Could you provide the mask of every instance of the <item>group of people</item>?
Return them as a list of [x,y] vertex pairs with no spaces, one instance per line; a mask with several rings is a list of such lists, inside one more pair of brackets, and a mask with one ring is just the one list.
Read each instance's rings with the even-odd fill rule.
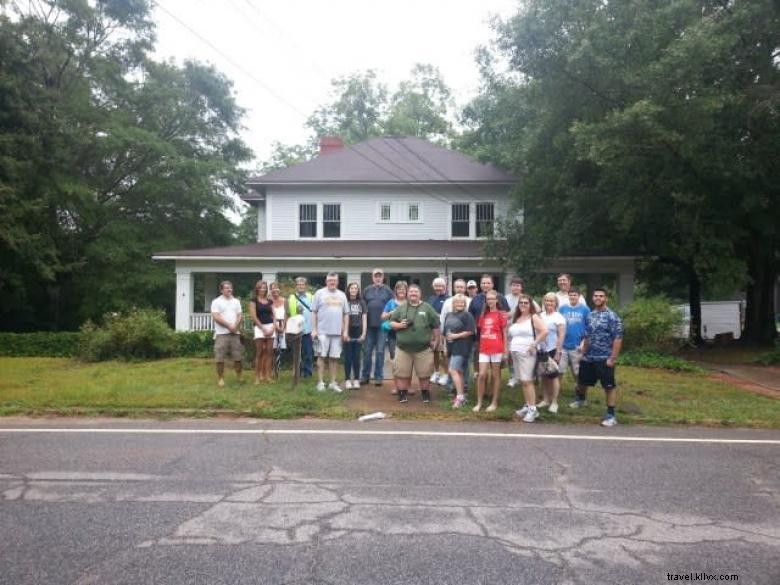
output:
[[[525,405],[515,413],[526,422],[535,422],[542,408],[553,414],[558,413],[561,377],[570,369],[575,380],[574,399],[569,406],[576,409],[587,405],[587,389],[599,382],[605,391],[607,410],[600,424],[610,427],[617,425],[615,367],[622,345],[622,321],[608,306],[608,293],[603,287],[592,290],[592,311],[565,273],[557,277],[558,291],[545,294],[541,306],[523,291],[523,279],[512,278],[507,296],[495,291],[492,276],[482,275],[478,291],[476,281],[454,280],[452,297],[447,294],[446,280],[435,278],[427,302],[419,285],[398,281],[392,289],[384,283],[384,272],[379,268],[372,270],[372,284],[361,290],[359,283],[349,282],[344,293],[338,287],[338,273],[328,273],[325,286],[313,294],[308,292],[306,278],[297,278],[295,292],[286,299],[282,298],[277,283],[258,282],[249,306],[256,346],[255,383],[269,379],[272,350],[284,341],[284,319],[292,314],[303,316],[301,376],[312,377],[313,356],[317,354],[317,391],[343,392],[336,377],[343,352],[345,389],[357,389],[372,382],[379,387],[383,384],[386,346],[393,362],[393,392],[403,404],[410,398],[413,373],[418,379],[422,402],[431,402],[430,384],[448,387],[454,395],[452,407],[456,409],[466,406],[472,365],[475,369],[476,386],[474,412],[497,410],[501,390],[501,369],[505,363],[509,369],[509,387],[521,386]],[[224,385],[224,362],[229,352],[240,376],[240,340],[223,338],[237,337],[241,319],[240,304],[232,295],[232,284],[223,281],[220,286],[221,295],[212,304],[216,338],[215,351],[219,384]],[[541,388],[541,400],[537,400],[537,380]]]

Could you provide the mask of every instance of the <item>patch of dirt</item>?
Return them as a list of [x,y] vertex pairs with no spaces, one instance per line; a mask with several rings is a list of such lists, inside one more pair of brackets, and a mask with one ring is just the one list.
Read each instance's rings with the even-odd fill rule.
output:
[[780,390],[774,389],[758,384],[753,383],[741,378],[720,372],[721,373],[711,373],[708,377],[713,380],[724,382],[750,392],[771,398],[780,399]]

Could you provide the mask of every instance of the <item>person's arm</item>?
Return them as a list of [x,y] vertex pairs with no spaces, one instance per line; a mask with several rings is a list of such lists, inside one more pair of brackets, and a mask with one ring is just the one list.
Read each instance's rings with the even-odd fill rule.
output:
[[565,336],[566,326],[565,321],[556,325],[557,329],[557,339],[555,351],[555,358],[556,362],[560,362],[562,347],[563,340]]
[[232,325],[227,320],[222,317],[220,312],[214,311],[213,309],[211,313],[213,321],[226,328],[230,330],[232,329]]
[[622,348],[623,338],[623,332],[622,323],[619,318],[616,317],[612,325],[613,333],[615,337],[612,346],[612,353],[606,361],[607,367],[614,367]]
[[255,303],[250,301],[249,306],[249,311],[250,317],[252,320],[253,324],[259,328],[261,327],[261,323],[260,323],[258,318],[257,317]]
[[546,325],[542,319],[536,314],[531,315],[535,331],[535,337],[528,353],[534,352],[546,339],[548,334],[548,330]]
[[502,329],[503,344],[504,350],[503,354],[504,358],[508,358],[509,354],[508,333],[509,321],[508,318]]
[[345,295],[342,299],[342,340],[345,342],[349,340],[349,334],[348,330],[349,324],[349,308],[348,301]]
[[318,318],[318,308],[316,304],[317,302],[316,296],[311,306],[312,312],[311,310],[312,318],[312,340],[317,339],[318,335],[317,331],[318,323],[317,324]]
[[365,340],[367,332],[367,309],[366,307],[366,311],[363,312],[362,319],[362,332],[359,338],[359,340],[361,343]]

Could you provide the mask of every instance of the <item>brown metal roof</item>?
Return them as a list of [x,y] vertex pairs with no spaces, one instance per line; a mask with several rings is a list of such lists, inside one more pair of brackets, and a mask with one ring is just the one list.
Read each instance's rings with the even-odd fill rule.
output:
[[344,240],[332,241],[315,240],[311,241],[269,241],[237,246],[214,248],[168,251],[154,253],[154,259],[221,258],[246,258],[269,259],[282,258],[327,259],[350,258],[410,258],[471,258],[478,259],[483,257],[481,241],[418,240],[414,241],[352,241]]
[[251,178],[247,186],[261,188],[271,185],[314,184],[498,184],[510,185],[518,181],[516,177],[499,169],[491,164],[484,164],[462,153],[451,150],[414,137],[381,137],[367,140],[296,165]]

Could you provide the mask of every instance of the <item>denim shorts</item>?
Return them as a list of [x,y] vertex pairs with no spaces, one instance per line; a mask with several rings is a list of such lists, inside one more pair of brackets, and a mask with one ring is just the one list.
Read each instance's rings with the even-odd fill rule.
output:
[[467,364],[468,357],[459,355],[452,355],[449,359],[449,363],[448,365],[449,369],[458,371],[462,373],[464,372]]

